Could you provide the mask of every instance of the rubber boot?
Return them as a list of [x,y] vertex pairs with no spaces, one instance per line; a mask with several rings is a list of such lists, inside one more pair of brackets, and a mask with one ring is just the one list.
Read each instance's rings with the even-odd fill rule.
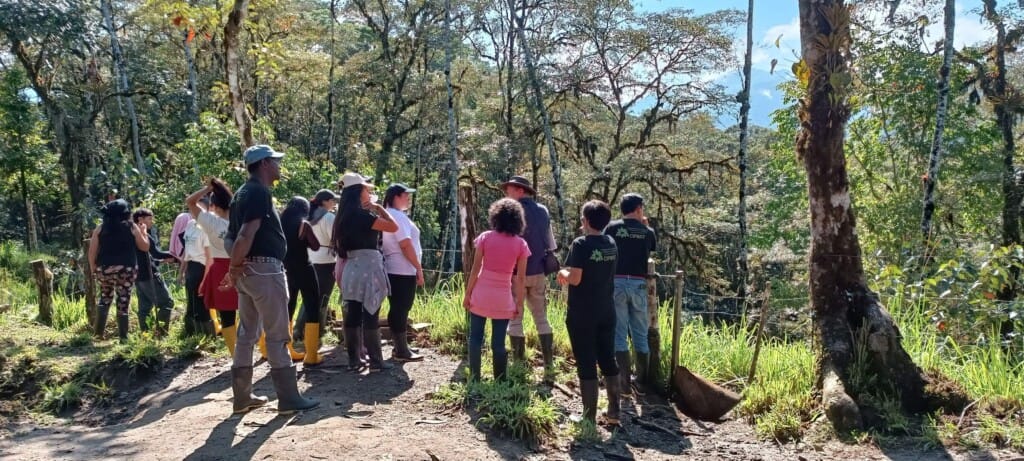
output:
[[381,371],[389,369],[393,367],[390,363],[386,362],[383,357],[380,340],[380,329],[363,329],[364,344],[367,350],[369,357],[369,367],[370,371]]
[[358,327],[344,327],[343,332],[348,358],[348,369],[351,371],[360,371],[365,368],[366,364],[360,359],[360,353],[361,345],[359,341],[359,334],[361,329]]
[[583,404],[583,419],[593,423],[596,422],[596,411],[598,399],[599,387],[597,379],[580,380],[580,388]]
[[617,376],[606,376],[605,381],[608,404],[608,408],[604,415],[605,422],[610,425],[619,425],[620,407],[621,379]]
[[157,311],[156,318],[156,323],[154,331],[156,337],[164,337],[168,334],[171,317],[171,309],[161,309]]
[[235,346],[237,339],[237,325],[230,325],[232,326],[222,327],[221,331],[223,339],[231,357],[233,357],[235,350]]
[[307,366],[315,366],[321,364],[323,359],[319,356],[318,352],[320,345],[319,324],[311,323],[305,323],[304,329],[305,329],[304,341],[305,345],[305,351],[303,363]]
[[233,398],[233,413],[238,414],[244,413],[264,405],[268,402],[267,397],[257,396],[252,393],[252,380],[253,368],[251,367],[234,367],[231,369]]
[[319,402],[315,400],[304,398],[299,392],[297,388],[297,373],[294,366],[279,368],[272,368],[269,373],[272,379],[273,386],[277,395],[278,403],[278,413],[284,415],[292,414],[297,412],[311,409],[318,406]]
[[631,372],[631,360],[629,351],[616,351],[615,356],[619,371],[620,383],[620,389],[621,395],[626,396],[631,395],[631,384],[630,380]]
[[493,354],[492,350],[492,360],[494,375],[496,381],[504,381],[506,377],[508,357],[507,358],[507,353],[499,355],[497,354]]
[[183,328],[182,332],[184,336],[192,336],[202,331],[198,324],[196,320],[190,315],[187,313],[183,317]]
[[215,334],[219,335],[222,334],[223,327],[220,322],[218,314],[216,309],[209,309],[211,319],[213,323],[215,331]]
[[266,360],[267,358],[266,334],[267,333],[263,332],[258,340],[257,345],[259,352],[260,352],[261,360]]
[[471,347],[469,351],[469,359],[470,381],[479,382],[481,377],[481,362],[482,348],[477,348],[475,349]]
[[392,353],[392,359],[398,362],[411,362],[423,360],[423,356],[414,352],[408,347],[407,336],[405,332],[404,332],[394,334],[394,347]]
[[553,334],[549,333],[539,335],[540,342],[544,365],[544,382],[550,384],[554,382],[555,372],[553,360]]
[[[292,361],[295,362],[303,361],[305,356],[303,352],[296,351],[294,348],[293,342],[290,338],[289,341],[286,343],[289,354]],[[289,332],[293,326],[290,321]]]
[[636,370],[636,378],[634,387],[634,391],[637,395],[642,396],[646,394],[646,388],[648,376],[649,365],[649,354],[637,352],[634,357],[634,362]]
[[214,325],[212,321],[198,322],[198,332],[204,336],[210,338],[215,338],[216,334]]
[[118,337],[120,342],[123,343],[127,342],[128,338],[129,325],[130,319],[129,315],[125,314],[118,314],[117,317]]
[[110,306],[109,305],[104,308],[98,309],[97,314],[96,321],[94,325],[94,336],[98,339],[104,339],[107,320],[109,313]]
[[525,337],[515,336],[510,336],[510,342],[512,347],[513,361],[521,362],[525,361]]

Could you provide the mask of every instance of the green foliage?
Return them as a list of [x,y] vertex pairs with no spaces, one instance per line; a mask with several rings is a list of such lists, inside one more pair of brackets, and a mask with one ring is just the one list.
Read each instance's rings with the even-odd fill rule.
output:
[[76,381],[69,381],[57,384],[44,385],[41,406],[44,410],[59,413],[77,406],[81,403],[83,394],[81,384]]

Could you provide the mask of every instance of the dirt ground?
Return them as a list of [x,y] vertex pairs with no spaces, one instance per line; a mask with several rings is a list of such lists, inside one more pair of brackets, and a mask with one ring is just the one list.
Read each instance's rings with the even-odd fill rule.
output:
[[[158,460],[314,459],[365,460],[585,460],[676,459],[755,460],[1024,460],[1023,454],[1001,451],[953,452],[921,449],[910,444],[896,449],[864,445],[848,445],[839,442],[780,444],[758,440],[750,426],[741,421],[727,421],[721,424],[696,423],[655,398],[627,405],[622,427],[610,433],[601,428],[600,442],[575,442],[570,435],[568,418],[564,417],[558,441],[546,446],[534,446],[475,424],[475,418],[463,411],[445,412],[429,400],[429,393],[456,378],[459,361],[424,349],[425,362],[401,364],[385,372],[361,375],[345,371],[343,353],[339,350],[328,353],[326,366],[305,370],[299,365],[300,389],[322,403],[317,409],[292,416],[277,416],[272,404],[243,416],[230,416],[230,362],[225,358],[204,358],[192,364],[174,363],[145,380],[139,379],[136,391],[124,392],[103,408],[84,409],[60,423],[40,427],[39,422],[15,424],[0,431],[0,459],[35,460],[149,459]],[[274,396],[265,363],[255,368],[256,394]],[[551,394],[568,415],[581,409],[578,401],[557,390]]]

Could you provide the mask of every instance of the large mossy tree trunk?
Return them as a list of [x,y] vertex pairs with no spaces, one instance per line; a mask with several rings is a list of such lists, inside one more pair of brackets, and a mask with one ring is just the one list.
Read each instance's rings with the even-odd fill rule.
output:
[[[900,332],[890,316],[866,285],[857,236],[843,148],[845,127],[849,114],[845,99],[851,80],[848,68],[850,56],[850,10],[843,0],[799,0],[802,60],[797,66],[798,76],[807,89],[799,111],[801,125],[796,147],[807,172],[811,225],[810,286],[818,359],[818,383],[826,416],[840,433],[864,427],[858,400],[862,392],[885,389],[899,395],[906,411],[921,411],[925,406],[924,377],[902,346]],[[855,383],[875,382],[874,389],[858,389]]]
[[256,143],[252,134],[251,121],[245,103],[245,98],[241,87],[240,68],[241,56],[239,52],[240,40],[240,34],[243,28],[250,0],[235,0],[224,28],[225,72],[230,98],[232,115],[240,135],[241,147],[243,151]]

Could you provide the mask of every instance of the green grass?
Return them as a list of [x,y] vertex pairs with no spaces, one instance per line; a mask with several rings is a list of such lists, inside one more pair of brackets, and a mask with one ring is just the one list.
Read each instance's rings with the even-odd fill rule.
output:
[[66,381],[68,382],[49,384],[43,386],[43,396],[40,405],[44,410],[57,413],[76,407],[81,403],[83,394],[81,384],[76,381]]

